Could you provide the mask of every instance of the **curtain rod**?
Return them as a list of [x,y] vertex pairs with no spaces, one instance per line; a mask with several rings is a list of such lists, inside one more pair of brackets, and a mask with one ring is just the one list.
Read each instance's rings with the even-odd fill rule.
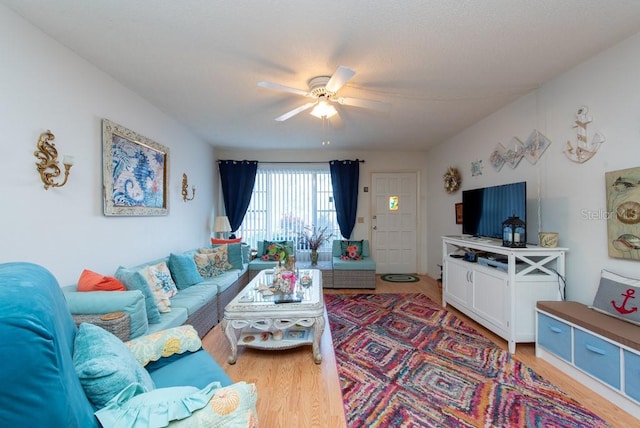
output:
[[[312,164],[316,164],[329,163],[332,161],[302,161],[298,162],[292,161],[256,161],[260,164]],[[365,163],[365,160],[363,160],[355,159],[360,163]]]

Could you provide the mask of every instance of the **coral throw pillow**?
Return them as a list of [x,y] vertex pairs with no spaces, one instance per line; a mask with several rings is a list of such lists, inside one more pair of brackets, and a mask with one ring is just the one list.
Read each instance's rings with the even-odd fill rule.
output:
[[221,239],[211,238],[211,243],[212,245],[225,244],[242,243],[242,239],[240,236],[239,238],[231,239]]
[[99,274],[90,270],[85,269],[81,274],[77,286],[77,290],[85,292],[92,291],[125,291],[126,289],[123,283],[116,278]]

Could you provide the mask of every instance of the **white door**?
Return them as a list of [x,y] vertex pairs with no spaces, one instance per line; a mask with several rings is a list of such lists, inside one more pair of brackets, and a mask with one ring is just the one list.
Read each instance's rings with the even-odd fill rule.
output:
[[376,266],[376,272],[381,274],[390,273],[417,273],[417,173],[412,171],[407,173],[372,173],[372,250]]

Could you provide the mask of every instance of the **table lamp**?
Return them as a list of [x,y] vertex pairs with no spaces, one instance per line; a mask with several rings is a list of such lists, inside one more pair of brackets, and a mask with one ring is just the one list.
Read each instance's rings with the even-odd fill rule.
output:
[[226,216],[217,216],[215,219],[214,225],[213,227],[213,231],[219,234],[219,239],[223,239],[224,238],[223,234],[226,232],[231,232],[231,228],[228,217]]

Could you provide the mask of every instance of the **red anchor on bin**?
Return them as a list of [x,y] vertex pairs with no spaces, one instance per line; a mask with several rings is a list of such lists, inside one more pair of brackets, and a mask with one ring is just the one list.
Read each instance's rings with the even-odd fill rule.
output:
[[615,300],[611,301],[612,306],[621,314],[626,315],[624,314],[629,314],[637,311],[639,307],[633,307],[630,309],[626,308],[627,301],[630,299],[634,299],[635,289],[627,289],[625,294],[620,294],[625,298],[620,306],[616,306]]

